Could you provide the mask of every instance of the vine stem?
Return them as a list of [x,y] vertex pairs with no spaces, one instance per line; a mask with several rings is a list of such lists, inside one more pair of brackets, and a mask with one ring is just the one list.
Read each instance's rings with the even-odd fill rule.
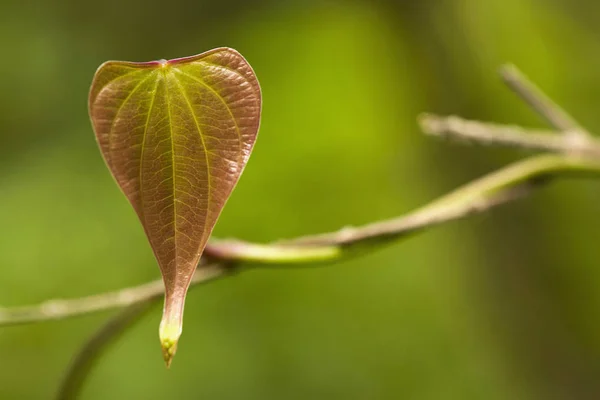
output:
[[[487,211],[494,207],[522,197],[535,187],[548,182],[552,178],[564,176],[600,177],[600,161],[573,156],[545,154],[524,159],[465,185],[414,211],[403,216],[358,227],[347,227],[335,232],[303,237],[267,244],[252,243],[235,240],[215,240],[206,248],[204,260],[195,273],[192,286],[208,282],[234,271],[240,271],[245,268],[305,266],[330,263],[377,249],[389,243],[437,225]],[[0,326],[15,325],[68,318],[133,305],[164,294],[162,281],[158,280],[149,283],[112,292],[74,299],[52,300],[35,305],[0,309]]]
[[[530,192],[532,188],[553,178],[564,176],[600,176],[600,142],[594,139],[565,111],[549,98],[514,66],[507,64],[500,69],[500,75],[504,82],[562,135],[510,126],[471,121],[456,117],[441,117],[424,113],[419,119],[420,126],[425,133],[462,139],[483,143],[556,153],[535,156],[519,161],[463,186],[416,210],[403,216],[358,227],[346,227],[338,231],[263,244],[234,240],[212,240],[206,248],[201,263],[194,276],[192,285],[207,282],[223,276],[245,264],[251,263],[253,267],[283,267],[312,265],[316,263],[328,263],[376,249],[385,244],[437,225],[489,210],[494,207],[519,198]],[[112,292],[73,299],[50,300],[34,305],[0,309],[0,327],[68,318],[100,311],[131,306],[163,294],[163,287],[160,279],[149,283]]]

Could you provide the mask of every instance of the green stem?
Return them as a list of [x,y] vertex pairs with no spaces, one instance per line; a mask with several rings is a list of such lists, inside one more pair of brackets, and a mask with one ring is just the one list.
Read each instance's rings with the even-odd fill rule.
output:
[[[288,240],[268,245],[231,241],[213,241],[207,252],[207,256],[218,261],[251,263],[255,266],[303,266],[317,263],[328,263],[374,250],[393,241],[443,223],[485,211],[493,206],[493,198],[504,191],[526,183],[552,177],[571,176],[600,177],[600,161],[559,155],[539,155],[517,162],[460,188],[405,216],[356,228],[346,228],[340,231]],[[0,326],[14,325],[67,318],[131,305],[162,293],[163,289],[161,280],[136,287],[77,299],[48,301],[37,305],[0,309]],[[230,269],[222,264],[199,268],[192,284],[206,282],[226,274]]]

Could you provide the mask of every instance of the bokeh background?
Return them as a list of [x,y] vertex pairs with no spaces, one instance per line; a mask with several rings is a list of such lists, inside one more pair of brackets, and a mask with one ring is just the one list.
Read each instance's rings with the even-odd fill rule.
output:
[[[395,0],[331,1],[297,0],[223,1],[175,0],[34,1],[2,0],[0,12],[0,305],[17,306],[59,297],[76,297],[139,284],[159,277],[159,271],[136,217],[112,180],[99,154],[86,112],[87,91],[97,65],[108,59],[143,61],[192,55],[221,45],[237,48],[252,64],[262,85],[264,100],[262,127],[254,154],[215,231],[215,236],[265,241],[330,230],[396,216],[526,154],[520,151],[463,146],[422,136],[414,118],[423,111],[539,127],[544,124],[497,80],[496,69],[502,62],[512,61],[592,131],[600,131],[600,3],[592,0]],[[171,371],[164,368],[157,337],[159,305],[123,336],[99,362],[83,392],[82,399],[600,399],[600,182],[563,180],[525,200],[482,216],[440,227],[361,258],[324,268],[252,271],[192,290],[188,298],[184,334]],[[112,313],[102,313],[74,319],[0,329],[0,399],[50,399],[75,351]]]

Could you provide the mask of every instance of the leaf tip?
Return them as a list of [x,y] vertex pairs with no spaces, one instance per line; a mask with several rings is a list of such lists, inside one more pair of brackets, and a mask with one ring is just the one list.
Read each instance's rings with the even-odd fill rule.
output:
[[171,363],[176,351],[177,347],[177,341],[174,341],[167,339],[161,341],[163,357],[167,368],[170,368]]
[[168,369],[170,367],[172,360],[176,352],[179,338],[181,334],[181,330],[178,324],[166,324],[161,326],[159,334],[162,349],[163,357]]

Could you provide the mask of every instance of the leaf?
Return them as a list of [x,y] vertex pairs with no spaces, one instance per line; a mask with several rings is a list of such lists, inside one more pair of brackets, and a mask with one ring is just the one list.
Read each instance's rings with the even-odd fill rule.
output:
[[89,96],[89,113],[101,152],[108,167],[139,217],[159,265],[165,286],[165,302],[159,333],[166,364],[170,365],[181,333],[185,296],[202,253],[220,213],[236,184],[248,160],[257,136],[261,109],[260,87],[252,68],[237,51],[227,48],[219,48],[191,57],[142,63],[109,61],[100,66],[94,77]]

